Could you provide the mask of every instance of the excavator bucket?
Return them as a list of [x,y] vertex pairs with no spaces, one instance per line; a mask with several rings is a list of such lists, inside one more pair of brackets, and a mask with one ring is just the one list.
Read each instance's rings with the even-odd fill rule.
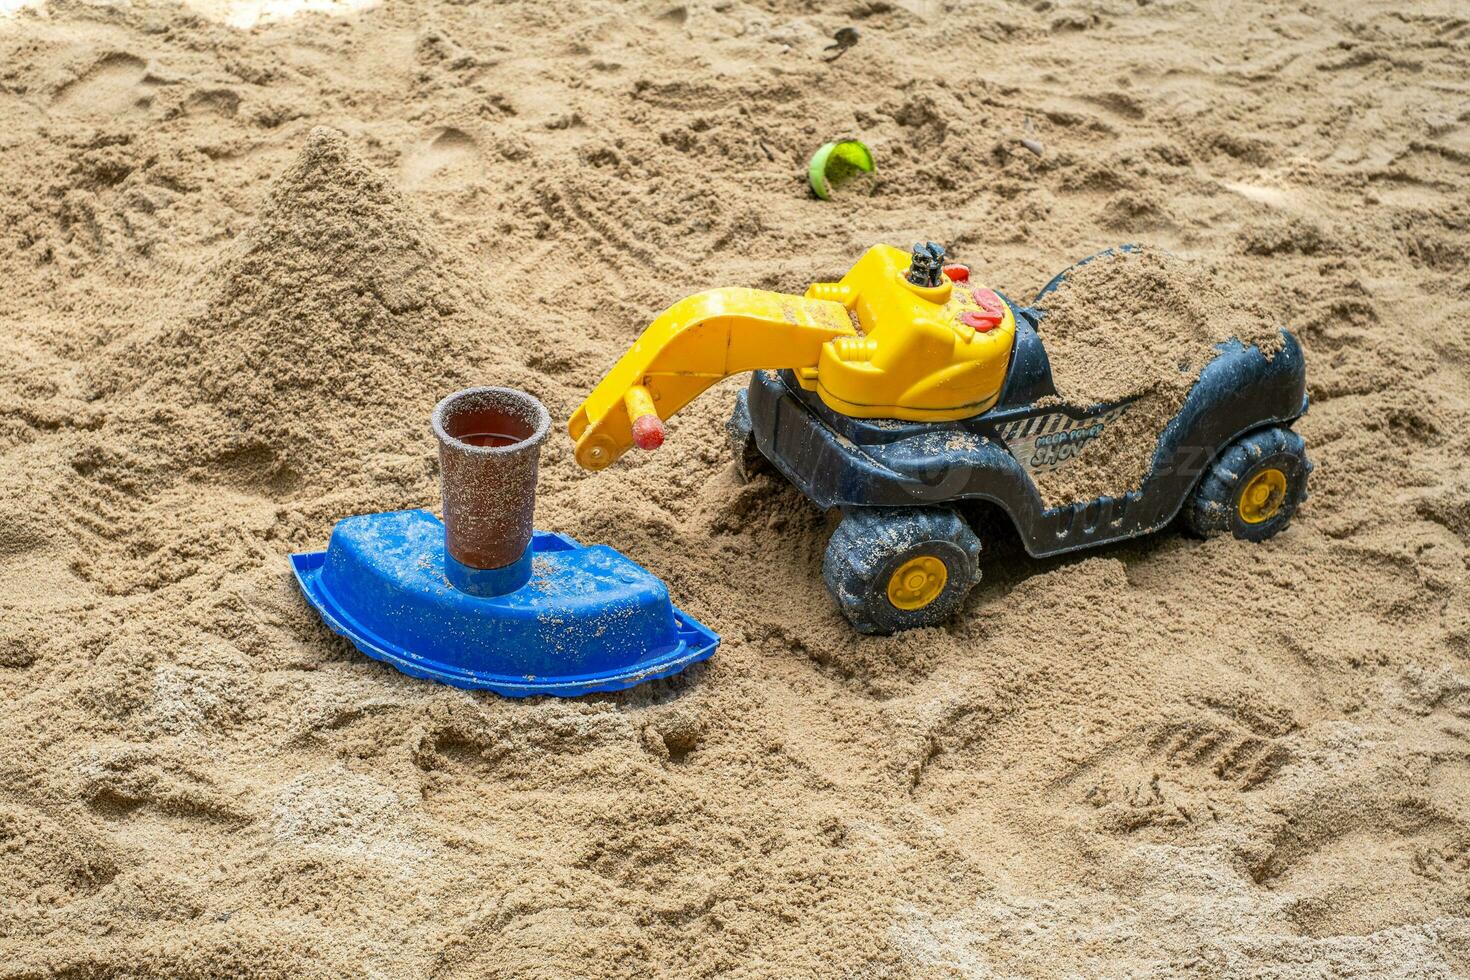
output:
[[679,301],[655,319],[570,418],[569,432],[576,444],[575,457],[580,466],[593,471],[608,467],[634,445],[651,450],[663,442],[663,422],[723,377],[751,370],[785,368],[815,370],[823,345],[835,338],[857,334],[843,303],[741,287],[729,287],[702,292]]

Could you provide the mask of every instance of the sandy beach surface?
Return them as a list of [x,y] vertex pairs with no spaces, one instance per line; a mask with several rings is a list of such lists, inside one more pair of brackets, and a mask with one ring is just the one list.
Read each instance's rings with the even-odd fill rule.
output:
[[[503,3],[391,0],[375,6],[203,0],[189,4],[0,3],[0,978],[793,978],[1456,977],[1470,974],[1470,19],[1463,3],[923,0]],[[984,581],[947,625],[886,638],[855,635],[823,588],[820,556],[836,521],[771,474],[739,481],[722,430],[740,379],[722,383],[670,423],[667,445],[592,476],[577,467],[561,424],[652,317],[679,297],[720,284],[790,290],[838,277],[869,245],[934,239],[983,282],[1022,300],[1076,259],[1127,240],[1159,246],[1295,331],[1306,351],[1311,411],[1298,425],[1316,465],[1309,498],[1286,533],[1261,545],[1164,533],[1065,559],[1031,560],[1009,527],[984,528]],[[437,461],[427,416],[440,396],[473,383],[520,386],[544,400],[558,425],[543,454],[537,525],[618,548],[665,579],[681,605],[724,637],[716,658],[677,677],[615,695],[516,702],[413,680],[366,658],[324,629],[296,590],[287,555],[322,547],[338,517],[438,503]],[[805,187],[805,159],[824,140],[853,134],[873,147],[879,171],[819,202]],[[860,41],[833,62],[823,48],[846,26]]]

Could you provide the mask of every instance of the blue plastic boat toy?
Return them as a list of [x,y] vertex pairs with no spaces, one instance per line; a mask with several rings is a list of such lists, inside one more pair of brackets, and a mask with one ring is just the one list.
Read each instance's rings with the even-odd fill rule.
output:
[[605,546],[583,546],[563,535],[536,530],[529,546],[530,580],[501,595],[477,595],[451,582],[446,572],[445,526],[427,511],[414,510],[349,517],[337,523],[326,551],[292,555],[293,568],[305,596],[332,630],[348,638],[359,650],[410,675],[471,689],[486,689],[511,697],[538,695],[572,696],[621,689],[678,672],[712,655],[719,641],[716,634],[672,605],[665,583],[617,551]]

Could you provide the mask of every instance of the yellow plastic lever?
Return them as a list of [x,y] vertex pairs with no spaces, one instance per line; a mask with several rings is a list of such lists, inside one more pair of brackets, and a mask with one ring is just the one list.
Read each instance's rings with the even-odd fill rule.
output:
[[726,376],[757,369],[816,368],[824,344],[838,337],[856,335],[847,310],[841,302],[731,286],[703,292],[679,301],[658,316],[574,413],[568,425],[578,463],[588,470],[599,470],[618,460],[634,443],[634,424],[641,417],[669,418],[705,390]]

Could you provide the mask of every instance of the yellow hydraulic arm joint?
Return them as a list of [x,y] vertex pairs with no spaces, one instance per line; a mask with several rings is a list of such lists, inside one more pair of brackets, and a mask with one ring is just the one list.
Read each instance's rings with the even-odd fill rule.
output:
[[663,440],[662,420],[672,416],[705,390],[726,376],[758,369],[804,369],[811,373],[828,341],[856,334],[846,307],[840,302],[731,286],[699,293],[676,303],[654,320],[574,413],[568,425],[579,465],[597,471],[615,462],[633,445],[655,449]]

